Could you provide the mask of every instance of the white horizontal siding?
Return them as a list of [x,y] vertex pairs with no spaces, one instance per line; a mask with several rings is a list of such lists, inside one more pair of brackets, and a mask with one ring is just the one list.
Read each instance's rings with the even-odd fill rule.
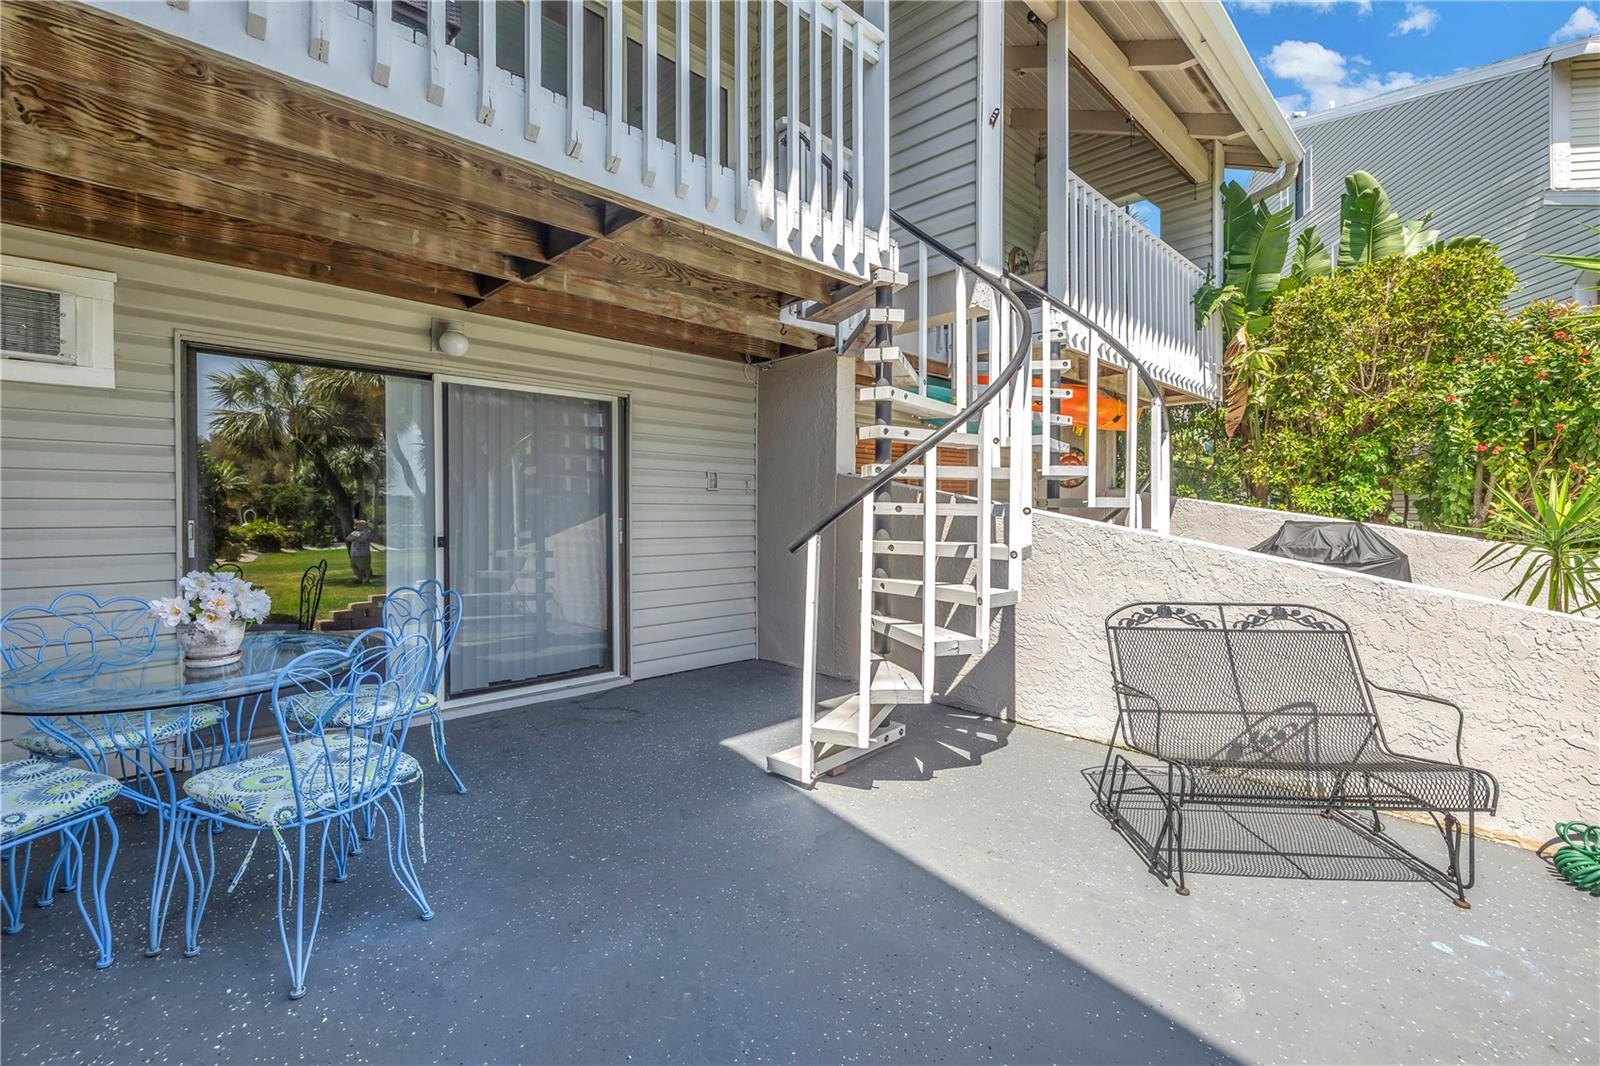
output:
[[[740,368],[724,361],[618,343],[480,316],[462,315],[472,346],[466,358],[450,361],[428,354],[428,325],[440,311],[409,302],[6,226],[3,236],[7,254],[113,271],[119,275],[115,313],[117,389],[101,390],[9,384],[0,393],[0,605],[41,602],[68,588],[147,597],[170,594],[180,566],[175,338],[367,363],[380,367],[626,396],[630,404],[629,564],[631,674],[643,677],[754,657],[756,648],[755,561],[755,387]],[[706,471],[717,471],[722,490],[706,492]]]

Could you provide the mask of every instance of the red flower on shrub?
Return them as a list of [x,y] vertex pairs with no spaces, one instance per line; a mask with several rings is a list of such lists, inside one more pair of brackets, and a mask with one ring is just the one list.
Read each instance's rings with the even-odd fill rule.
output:
[[1549,376],[1549,372],[1546,368],[1538,372],[1536,376],[1537,379],[1543,379]]
[[1450,394],[1445,398],[1447,403],[1452,403],[1452,404],[1457,402],[1457,398],[1454,394]]
[[1532,365],[1535,361],[1535,357],[1531,355],[1527,355],[1522,358],[1522,362],[1526,365]]
[[1557,422],[1554,427],[1556,432],[1560,432],[1564,431],[1565,427],[1565,422]]
[[1475,452],[1482,453],[1489,449],[1489,444],[1480,442],[1475,447]]
[[1565,331],[1557,330],[1554,334],[1555,339],[1564,341],[1568,339],[1568,335]]
[[1502,445],[1495,445],[1492,450],[1492,454],[1499,455],[1502,451]]

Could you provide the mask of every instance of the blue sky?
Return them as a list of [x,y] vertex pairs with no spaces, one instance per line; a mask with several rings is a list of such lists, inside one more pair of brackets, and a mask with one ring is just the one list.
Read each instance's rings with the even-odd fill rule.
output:
[[1269,86],[1286,110],[1320,110],[1544,47],[1558,40],[1600,33],[1600,0],[1355,0],[1226,0],[1226,7]]

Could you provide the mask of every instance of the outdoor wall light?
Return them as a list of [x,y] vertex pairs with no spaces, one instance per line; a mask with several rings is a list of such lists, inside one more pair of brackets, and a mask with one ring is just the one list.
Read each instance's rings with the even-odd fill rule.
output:
[[433,324],[433,347],[434,351],[453,358],[460,358],[466,354],[471,344],[460,323],[435,320]]

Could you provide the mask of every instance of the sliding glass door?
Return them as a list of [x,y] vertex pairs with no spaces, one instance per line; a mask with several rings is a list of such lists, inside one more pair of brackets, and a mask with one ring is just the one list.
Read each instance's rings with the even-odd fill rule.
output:
[[445,580],[465,597],[462,622],[448,670],[447,695],[458,696],[615,668],[614,622],[616,473],[615,401],[449,382],[443,386]]

